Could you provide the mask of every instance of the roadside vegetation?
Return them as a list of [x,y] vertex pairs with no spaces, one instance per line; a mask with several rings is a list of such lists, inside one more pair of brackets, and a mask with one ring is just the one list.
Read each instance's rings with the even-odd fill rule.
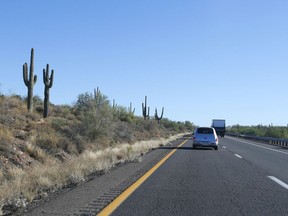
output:
[[253,136],[264,137],[277,138],[284,139],[288,139],[288,127],[272,126],[273,125],[265,126],[261,125],[253,126],[244,126],[236,125],[229,128],[227,129],[227,133],[239,134]]
[[166,144],[180,136],[193,130],[194,126],[191,122],[175,122],[163,117],[161,121],[153,118],[147,119],[139,116],[135,116],[131,109],[125,107],[112,105],[106,96],[97,91],[97,94],[85,93],[79,95],[73,106],[61,106],[49,104],[49,117],[43,119],[43,100],[36,96],[33,97],[33,112],[27,112],[27,99],[17,95],[8,96],[0,95],[0,210],[0,214],[10,213],[19,208],[23,208],[34,199],[40,199],[52,192],[68,186],[75,185],[86,180],[95,173],[107,172],[114,166],[120,163],[132,161],[140,161],[142,156],[152,149]]

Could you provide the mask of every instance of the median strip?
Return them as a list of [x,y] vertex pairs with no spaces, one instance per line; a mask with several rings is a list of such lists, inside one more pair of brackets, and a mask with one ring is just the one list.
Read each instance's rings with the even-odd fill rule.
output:
[[273,176],[266,176],[276,183],[286,189],[288,189],[288,185],[282,181],[277,178]]
[[183,146],[189,139],[186,140],[177,146],[178,147],[172,151],[160,161],[152,168],[145,174],[140,178],[133,184],[122,193],[108,205],[97,215],[100,216],[104,216],[112,214],[121,204],[144,182],[162,165],[165,161],[177,151],[177,148]]

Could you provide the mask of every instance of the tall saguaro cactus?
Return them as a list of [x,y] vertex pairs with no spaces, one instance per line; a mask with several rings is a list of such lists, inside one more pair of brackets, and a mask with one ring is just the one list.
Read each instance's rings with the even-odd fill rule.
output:
[[32,113],[33,111],[33,89],[35,82],[36,84],[37,79],[37,75],[34,76],[34,50],[32,47],[31,51],[30,64],[29,75],[29,79],[28,76],[28,66],[26,62],[23,66],[23,78],[24,82],[28,89],[27,104],[28,112]]
[[154,115],[156,120],[157,120],[159,124],[161,119],[162,119],[164,111],[164,107],[162,107],[162,112],[160,117],[159,117],[157,112],[157,108],[155,108],[155,115]]
[[49,91],[53,84],[54,72],[54,70],[51,71],[51,75],[49,78],[49,64],[46,65],[46,69],[47,70],[43,69],[43,82],[45,86],[44,95],[44,118],[48,117],[48,109],[49,101],[50,91]]
[[147,96],[145,96],[145,106],[143,102],[142,104],[142,114],[145,120],[148,119],[149,119],[149,115],[150,107],[147,107]]

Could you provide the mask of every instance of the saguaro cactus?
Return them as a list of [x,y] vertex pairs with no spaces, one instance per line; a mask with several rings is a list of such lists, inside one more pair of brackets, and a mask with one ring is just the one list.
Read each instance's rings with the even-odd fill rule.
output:
[[54,70],[51,71],[51,75],[49,78],[49,64],[46,65],[46,69],[47,70],[43,69],[43,82],[45,86],[44,93],[44,118],[48,117],[48,110],[49,100],[50,92],[49,91],[53,84],[54,72]]
[[145,96],[145,106],[143,102],[142,104],[142,114],[145,120],[148,119],[149,119],[149,117],[150,107],[147,107],[147,96]]
[[98,86],[96,90],[94,87],[94,99],[97,107],[99,107],[101,102],[101,93],[99,88]]
[[28,89],[27,104],[28,112],[32,113],[33,111],[33,89],[35,82],[36,84],[37,79],[37,75],[34,76],[34,50],[32,47],[31,52],[30,63],[29,78],[28,80],[28,66],[26,62],[23,66],[23,78],[24,82]]
[[136,113],[135,112],[135,107],[132,111],[132,103],[130,101],[130,106],[128,108],[128,112],[132,114]]
[[162,119],[164,111],[164,107],[162,107],[162,112],[160,117],[159,117],[157,112],[157,108],[155,108],[155,118],[158,122],[159,124],[161,119]]
[[112,108],[115,109],[119,106],[118,105],[115,100],[115,99],[113,99]]

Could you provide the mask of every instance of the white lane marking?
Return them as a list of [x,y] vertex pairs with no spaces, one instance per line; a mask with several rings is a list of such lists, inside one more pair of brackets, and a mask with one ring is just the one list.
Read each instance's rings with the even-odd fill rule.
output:
[[273,181],[286,189],[288,189],[288,185],[282,181],[277,178],[273,176],[266,176],[269,178]]
[[255,144],[253,144],[249,142],[244,141],[239,139],[236,139],[229,137],[226,138],[230,139],[244,143],[250,145],[262,148],[273,151],[280,153],[287,154],[288,156],[288,152],[286,152],[270,148]]
[[243,157],[237,154],[234,154],[235,156],[241,159],[243,159]]
[[223,149],[226,149],[225,145],[224,147],[223,145]]

